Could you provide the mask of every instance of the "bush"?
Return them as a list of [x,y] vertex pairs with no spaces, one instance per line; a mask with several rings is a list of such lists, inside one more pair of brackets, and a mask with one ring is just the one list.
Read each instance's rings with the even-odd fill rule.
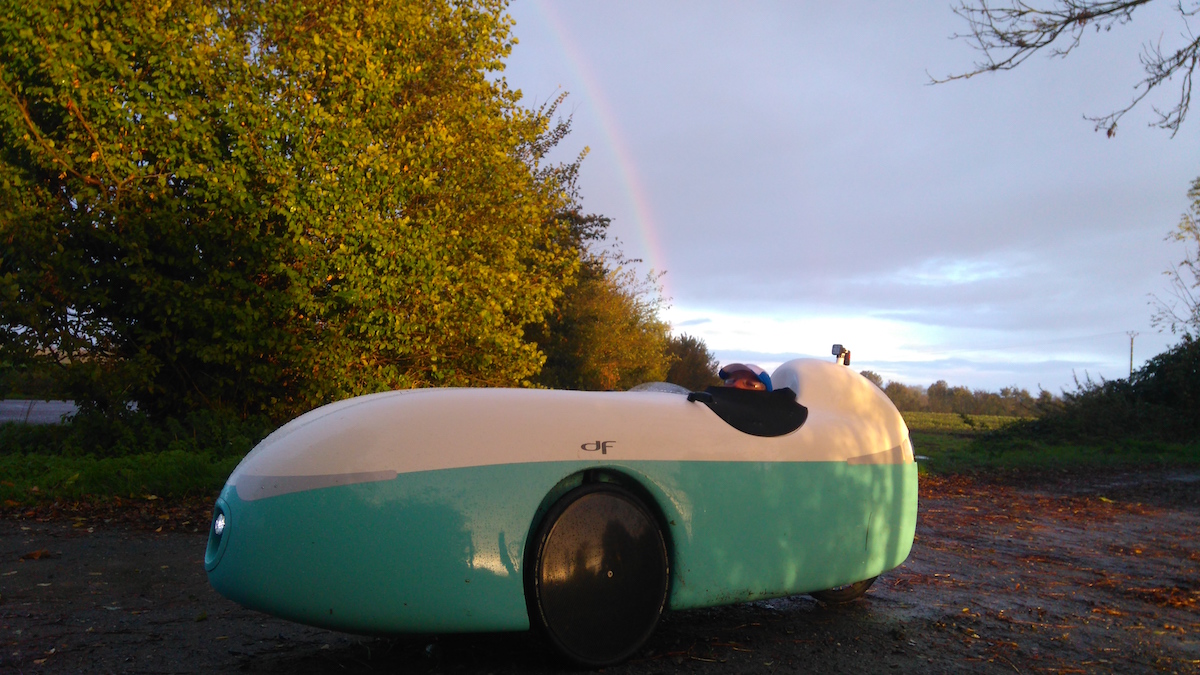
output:
[[0,475],[6,476],[0,483],[0,500],[14,504],[27,504],[42,499],[74,499],[94,497],[211,497],[217,493],[239,461],[239,457],[216,457],[209,453],[173,451],[114,457],[71,457],[49,454],[0,454]]
[[241,459],[275,427],[264,417],[242,419],[230,414],[207,411],[192,412],[182,419],[170,418],[156,422],[143,412],[125,410],[113,416],[84,410],[63,425],[0,424],[0,502],[8,506],[29,504],[37,501],[120,496],[202,497],[215,495]]
[[1055,442],[1098,442],[1139,439],[1152,441],[1185,442],[1200,439],[1200,342],[1186,334],[1181,343],[1154,357],[1128,379],[1092,381],[1089,377],[1079,384],[1076,392],[1064,394],[1062,401],[1045,412],[1041,418],[1022,422],[997,432],[1000,436],[1032,438]]
[[541,322],[575,274],[578,251],[560,244],[568,229],[558,218],[575,165],[556,167],[544,159],[567,129],[551,123],[556,103],[529,110],[499,74],[514,42],[504,0],[455,0],[306,3],[263,0],[140,2],[100,0],[6,3],[0,26],[0,323],[0,368],[60,368],[66,396],[82,406],[117,412],[129,401],[161,420],[203,407],[286,419],[320,404],[356,395],[417,386],[519,386],[537,374],[543,355],[522,335],[526,325]]
[[685,387],[693,391],[700,391],[711,385],[718,385],[722,382],[718,375],[719,363],[715,356],[710,352],[702,339],[686,334],[670,337],[667,350],[672,360],[665,381]]
[[231,414],[212,411],[195,411],[181,419],[173,418],[153,422],[145,413],[127,410],[117,414],[103,414],[83,410],[64,425],[31,425],[12,423],[0,425],[0,455],[56,455],[69,457],[114,458],[172,452],[200,454],[218,458],[241,458],[275,427],[263,416],[243,420]]

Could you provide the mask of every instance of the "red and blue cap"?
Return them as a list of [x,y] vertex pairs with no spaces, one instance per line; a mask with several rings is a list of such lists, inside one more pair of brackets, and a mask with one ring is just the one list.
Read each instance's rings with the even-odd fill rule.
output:
[[763,385],[766,391],[772,391],[771,377],[762,368],[754,364],[731,363],[721,368],[718,375],[727,385],[736,386],[736,382],[740,381],[755,380]]

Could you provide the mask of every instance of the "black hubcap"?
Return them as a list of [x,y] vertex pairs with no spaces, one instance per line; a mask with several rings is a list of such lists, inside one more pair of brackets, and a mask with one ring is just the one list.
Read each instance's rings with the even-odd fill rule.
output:
[[631,656],[653,632],[665,603],[669,573],[665,543],[654,518],[635,496],[612,484],[591,484],[569,493],[548,512],[539,537],[539,551],[533,579],[539,617],[550,639],[563,654],[579,664],[595,667],[618,662]]

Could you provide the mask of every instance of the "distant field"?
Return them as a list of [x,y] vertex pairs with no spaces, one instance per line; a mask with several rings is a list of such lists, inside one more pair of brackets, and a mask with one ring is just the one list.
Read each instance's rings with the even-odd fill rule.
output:
[[956,413],[904,412],[902,416],[911,431],[974,434],[1003,427],[1020,420],[1022,418],[1007,416],[977,415],[964,415]]
[[903,413],[922,473],[944,474],[1053,470],[1127,469],[1200,466],[1200,443],[1185,444],[1128,440],[1095,444],[1049,443],[1023,435],[994,435],[986,433],[1017,423],[1022,418],[997,416],[966,416],[950,413]]

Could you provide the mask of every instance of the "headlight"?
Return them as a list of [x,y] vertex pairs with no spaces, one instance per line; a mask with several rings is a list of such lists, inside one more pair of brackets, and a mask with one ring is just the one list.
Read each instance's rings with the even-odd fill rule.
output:
[[227,546],[230,535],[230,524],[228,505],[219,497],[215,505],[204,560],[206,571],[212,571],[218,564]]

